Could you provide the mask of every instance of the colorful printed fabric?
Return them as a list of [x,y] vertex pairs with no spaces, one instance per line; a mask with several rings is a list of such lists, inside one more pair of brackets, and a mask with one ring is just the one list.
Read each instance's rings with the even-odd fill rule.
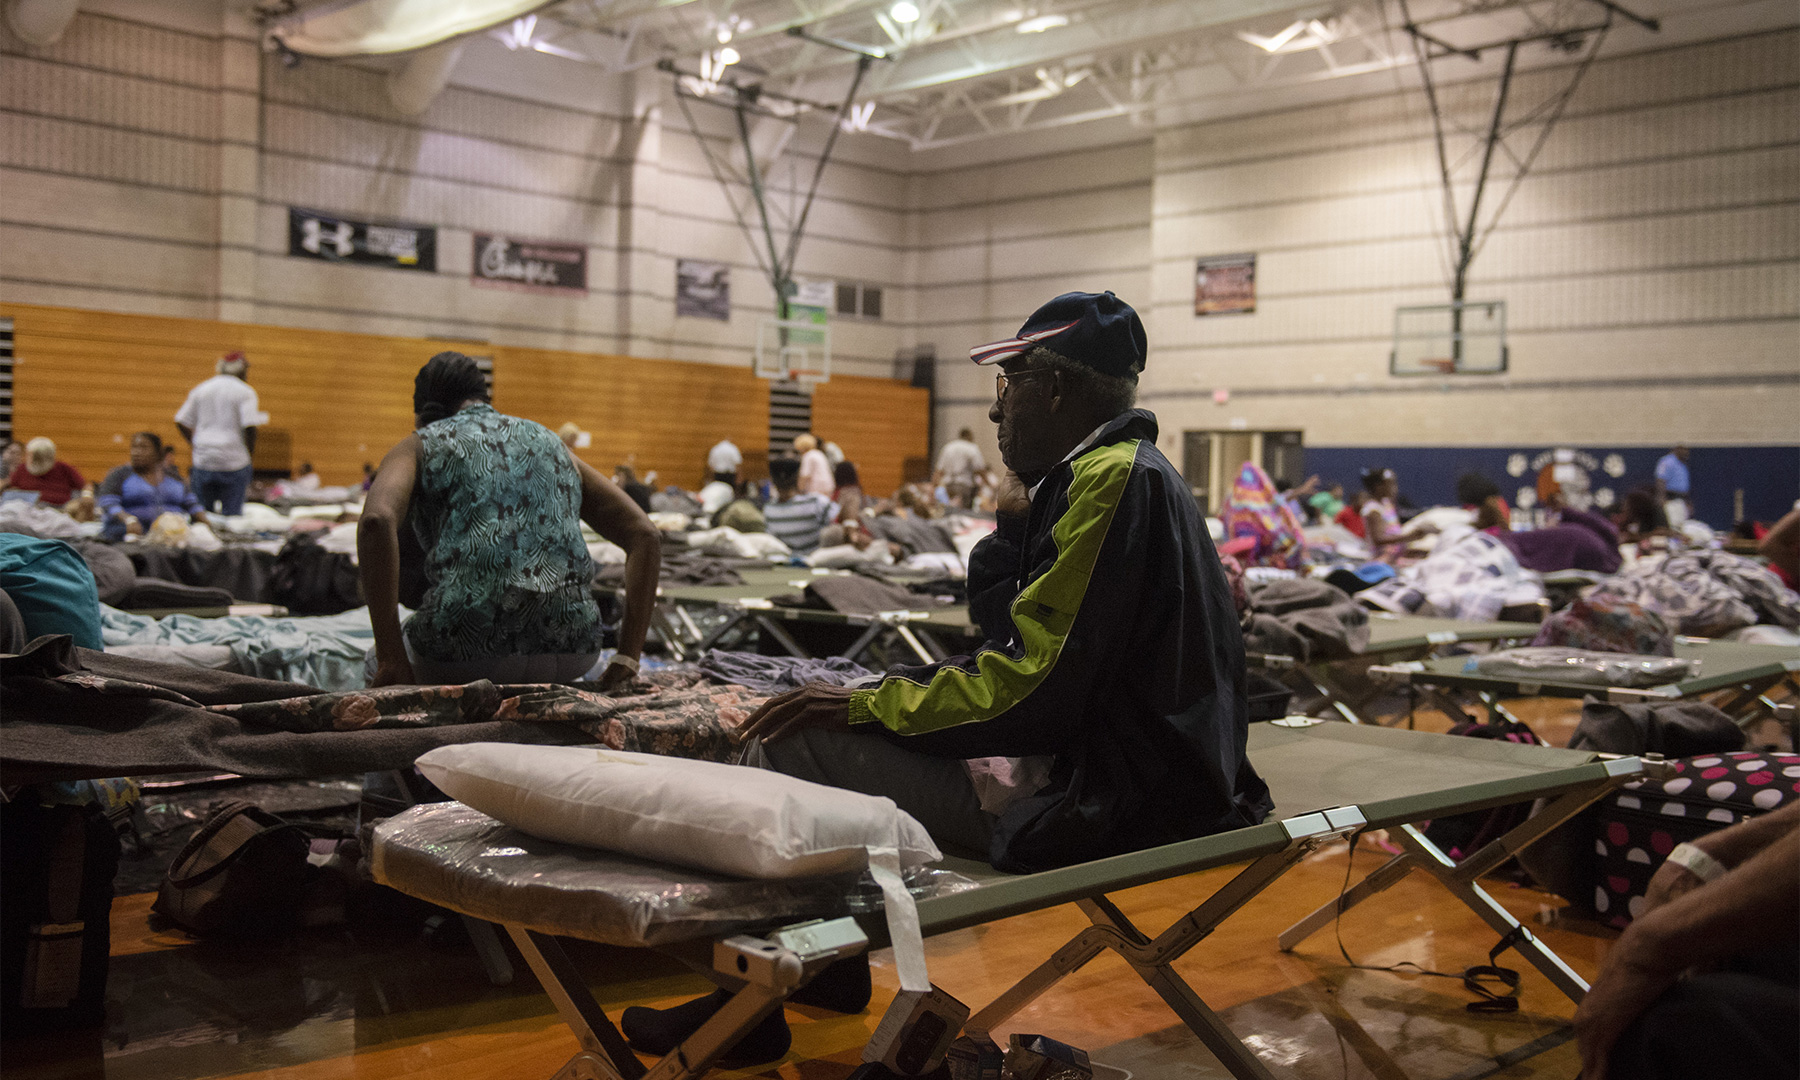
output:
[[1254,545],[1240,553],[1244,564],[1287,569],[1300,567],[1304,551],[1303,527],[1292,507],[1282,498],[1262,467],[1247,461],[1239,472],[1221,519],[1226,535],[1226,544],[1246,538],[1254,540]]
[[1673,657],[1673,633],[1669,624],[1660,614],[1637,603],[1603,595],[1591,595],[1575,601],[1569,608],[1551,615],[1543,624],[1531,644],[1535,646],[1563,646],[1592,651]]
[[588,590],[595,571],[580,530],[581,480],[573,462],[557,435],[542,425],[498,413],[489,405],[474,405],[419,429],[419,474],[409,517],[426,554],[427,591],[420,608],[406,624],[406,637],[419,657],[452,662],[507,656],[594,653],[601,648],[599,608]]
[[1800,628],[1800,596],[1785,587],[1775,575],[1754,560],[1720,551],[1703,550],[1669,556],[1659,561],[1640,563],[1597,585],[1590,595],[1637,603],[1673,622],[1678,633],[1706,637],[1719,637],[1746,626],[1767,623],[1790,629]]
[[[573,686],[548,684],[499,687],[485,680],[458,686],[397,686],[249,703],[211,706],[211,710],[251,726],[301,733],[450,726],[495,721],[561,723],[575,726],[609,748],[714,761],[735,761],[739,748],[731,735],[768,696],[738,685],[717,685],[693,669],[647,672],[625,691],[609,694]],[[96,675],[63,675],[60,680],[107,692]],[[124,684],[141,693],[138,684]]]

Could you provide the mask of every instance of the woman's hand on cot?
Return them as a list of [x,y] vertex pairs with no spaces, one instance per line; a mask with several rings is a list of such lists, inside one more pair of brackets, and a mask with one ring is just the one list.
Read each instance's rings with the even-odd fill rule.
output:
[[409,659],[402,656],[395,660],[378,662],[376,674],[370,684],[371,688],[395,685],[416,685],[417,681]]
[[735,737],[740,744],[759,737],[767,741],[776,741],[805,728],[821,728],[843,731],[849,730],[849,701],[851,692],[848,688],[822,683],[811,683],[803,687],[771,699],[755,712],[736,732]]

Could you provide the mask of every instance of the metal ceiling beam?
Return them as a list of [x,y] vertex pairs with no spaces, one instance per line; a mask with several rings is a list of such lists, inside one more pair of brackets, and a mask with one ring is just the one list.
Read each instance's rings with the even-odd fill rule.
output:
[[877,98],[921,91],[1019,69],[1032,68],[1087,54],[1124,50],[1235,23],[1261,15],[1294,10],[1292,0],[1174,0],[1126,12],[1111,14],[1034,34],[989,35],[986,40],[966,42],[957,51],[908,52],[888,71],[878,73],[870,95]]

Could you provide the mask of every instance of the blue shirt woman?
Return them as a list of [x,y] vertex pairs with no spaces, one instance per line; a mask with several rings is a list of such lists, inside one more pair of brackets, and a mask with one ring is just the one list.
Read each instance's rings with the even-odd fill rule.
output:
[[128,533],[139,534],[147,530],[162,513],[172,512],[191,517],[204,514],[198,500],[180,479],[166,474],[162,469],[163,447],[160,438],[153,433],[142,432],[133,436],[130,451],[131,463],[110,470],[97,490],[97,503],[102,513],[106,538],[118,540]]

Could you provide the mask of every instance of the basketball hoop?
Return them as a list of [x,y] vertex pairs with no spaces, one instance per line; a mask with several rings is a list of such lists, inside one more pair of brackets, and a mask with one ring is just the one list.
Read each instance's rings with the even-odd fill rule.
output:
[[831,358],[830,329],[828,324],[804,320],[786,320],[766,318],[759,321],[755,345],[755,375],[774,381],[793,381],[806,386],[815,386],[829,381]]

